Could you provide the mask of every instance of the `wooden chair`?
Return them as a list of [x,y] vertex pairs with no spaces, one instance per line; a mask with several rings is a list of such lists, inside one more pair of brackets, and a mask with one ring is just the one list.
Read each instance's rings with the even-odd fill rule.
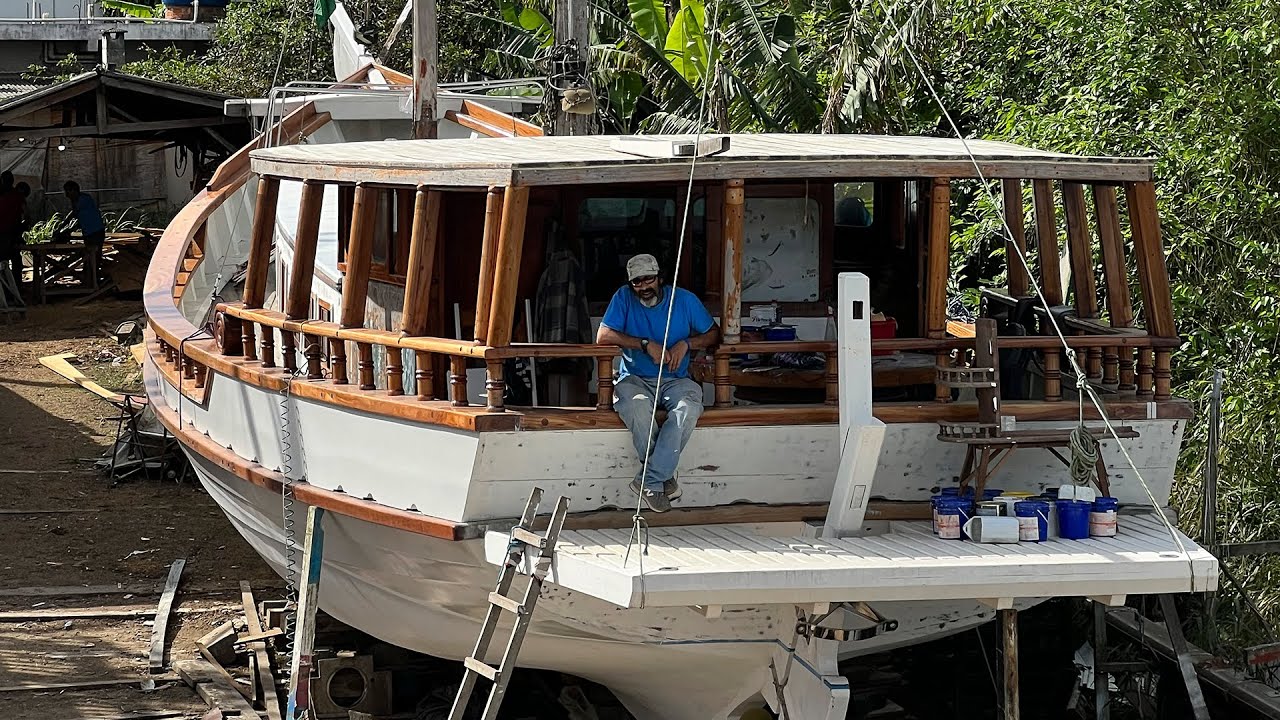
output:
[[[952,388],[973,388],[977,397],[978,419],[976,423],[941,423],[937,438],[944,442],[964,444],[967,450],[959,479],[962,493],[972,479],[975,483],[975,497],[980,498],[988,481],[1017,449],[1040,448],[1048,451],[1069,468],[1071,461],[1057,450],[1070,446],[1072,429],[1007,430],[1001,416],[997,326],[995,319],[984,318],[976,321],[974,362],[972,367],[937,367],[937,382]],[[1110,495],[1109,480],[1100,451],[1095,465],[1098,487],[1104,497]],[[1119,438],[1136,438],[1139,434],[1129,426],[1114,426]],[[1087,428],[1095,441],[1111,437],[1105,428]]]

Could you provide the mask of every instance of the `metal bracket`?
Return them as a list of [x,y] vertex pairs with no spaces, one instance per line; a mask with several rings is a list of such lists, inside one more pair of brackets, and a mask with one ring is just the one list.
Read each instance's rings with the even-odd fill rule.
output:
[[[859,641],[870,639],[883,633],[895,631],[898,627],[898,621],[885,618],[864,602],[837,603],[832,610],[815,619],[801,608],[797,607],[797,622],[796,629],[797,635],[812,640]],[[873,623],[871,627],[859,628],[833,628],[819,625],[835,610],[843,608]]]

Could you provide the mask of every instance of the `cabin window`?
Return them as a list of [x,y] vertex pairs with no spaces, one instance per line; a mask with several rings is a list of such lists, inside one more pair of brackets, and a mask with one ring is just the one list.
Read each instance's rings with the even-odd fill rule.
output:
[[835,208],[835,225],[845,227],[864,228],[871,227],[875,218],[875,182],[844,182],[834,184]]
[[[678,211],[678,205],[673,193],[644,197],[593,197],[582,200],[578,207],[578,232],[584,252],[588,300],[593,303],[606,303],[625,280],[625,265],[629,258],[639,253],[651,253],[660,260],[667,282],[673,277],[678,251],[678,238],[682,217]],[[682,262],[694,262],[695,271],[690,278],[687,288],[699,295],[705,290],[705,248],[703,206],[700,202],[692,206],[689,224],[689,237]],[[697,271],[699,253],[703,270]]]

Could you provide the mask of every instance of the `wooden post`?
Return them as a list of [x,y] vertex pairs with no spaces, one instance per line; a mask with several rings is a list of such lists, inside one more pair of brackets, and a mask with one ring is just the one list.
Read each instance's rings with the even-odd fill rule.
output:
[[476,317],[474,327],[474,339],[478,344],[489,345],[488,338],[489,316],[492,303],[498,244],[501,234],[504,194],[502,188],[490,186],[486,198],[486,213],[482,240],[480,270],[476,306]]
[[1014,609],[999,610],[1003,627],[1004,684],[1003,691],[1003,720],[1020,720],[1020,692],[1018,638],[1018,611]]
[[824,383],[825,387],[825,396],[824,400],[825,404],[834,406],[839,404],[838,352],[832,352],[824,353],[825,365]]
[[332,380],[335,384],[348,384],[346,345],[346,341],[335,338],[330,339],[331,355],[330,359]]
[[290,320],[306,320],[310,314],[311,289],[314,272],[318,234],[323,203],[324,185],[318,181],[306,180],[303,184],[299,207],[298,221],[294,243],[294,257],[285,306],[285,317]]
[[722,309],[723,343],[735,343],[741,340],[742,279],[744,240],[745,182],[739,179],[725,181],[724,188],[722,239],[724,251]]
[[264,324],[262,327],[261,348],[261,363],[263,368],[272,368],[276,367],[274,350],[275,330],[273,327]]
[[281,351],[284,367],[288,373],[293,374],[297,372],[297,356],[296,337],[294,333],[290,331],[281,329],[280,333],[281,337]]
[[[555,0],[553,9],[554,35],[556,42],[563,45],[572,42],[576,44],[578,59],[583,62],[584,75],[589,76],[587,65],[588,57],[587,50],[590,44],[590,25],[591,3],[587,0]],[[569,114],[559,110],[559,97],[552,97],[557,109],[551,134],[558,136],[578,136],[590,134],[592,115]]]
[[614,370],[613,365],[613,355],[597,357],[597,409],[603,411],[611,411],[613,407],[613,390],[614,386],[613,377]]
[[397,347],[385,346],[387,359],[386,364],[387,386],[388,396],[400,396],[404,394],[403,387],[403,351]]
[[[1098,307],[1095,268],[1083,185],[1072,182],[1063,182],[1062,186],[1064,209],[1070,254],[1072,284],[1077,317],[1085,319],[1098,319]],[[1087,348],[1084,368],[1089,378],[1096,380],[1102,377],[1102,355],[1101,348]]]
[[217,343],[223,356],[241,356],[244,352],[242,341],[242,320],[226,312],[220,311],[217,314],[217,320],[215,327],[218,334]]
[[1154,365],[1153,374],[1154,394],[1153,399],[1157,401],[1163,401],[1171,399],[1171,353],[1167,350],[1155,350],[1154,355]]
[[359,388],[362,390],[371,390],[376,389],[374,377],[374,367],[372,355],[372,347],[371,343],[357,342],[358,358],[358,374]]
[[514,318],[529,192],[528,186],[513,186],[506,189],[493,285],[493,298],[488,327],[488,345],[499,347],[510,344]]
[[463,407],[468,406],[466,367],[466,359],[457,355],[449,357],[450,365],[450,398],[452,406]]
[[487,409],[491,412],[505,412],[504,397],[505,390],[504,371],[504,364],[501,360],[486,362],[487,377],[486,382]]
[[1062,353],[1057,346],[1043,350],[1044,375],[1044,400],[1048,402],[1056,402],[1062,400],[1061,387],[1061,373],[1060,369]]
[[359,328],[364,326],[366,301],[369,283],[376,218],[378,189],[362,183],[356,187],[351,231],[346,254],[347,272],[343,280],[340,323],[342,328]]
[[274,232],[279,186],[279,179],[274,177],[261,177],[258,182],[247,270],[242,301],[247,309],[262,309],[265,298]]
[[442,196],[440,191],[419,187],[415,198],[412,233],[401,324],[402,334],[409,336],[421,336],[426,334],[429,326],[429,299],[433,276],[437,242],[439,237]]
[[432,367],[433,359],[431,353],[423,351],[415,351],[415,377],[416,393],[419,400],[427,401],[434,399],[434,390],[433,385],[434,381]]
[[1162,246],[1161,230],[1157,210],[1154,186],[1152,182],[1125,183],[1126,196],[1128,203],[1138,270],[1143,293],[1143,308],[1148,332],[1155,336],[1168,338],[1176,336],[1170,288]]
[[437,11],[435,0],[413,0],[413,79],[414,83],[413,102],[413,121],[414,139],[428,139],[437,137],[437,84],[438,80]]
[[322,339],[316,336],[304,334],[304,355],[307,361],[307,372],[306,379],[311,380],[322,379],[323,376],[321,368],[322,352],[321,345]]
[[1026,251],[1024,216],[1024,206],[1021,179],[1004,179],[1002,183],[1005,220],[1012,237],[1012,243],[1006,238],[1006,254],[1008,285],[1007,289],[1010,296],[1017,298],[1027,296],[1029,292],[1028,268],[1023,265]]
[[1152,349],[1142,347],[1138,352],[1137,387],[1137,398],[1152,399],[1154,392],[1154,361]]
[[[1114,186],[1094,185],[1093,191],[1106,286],[1107,308],[1111,326],[1118,328],[1133,327],[1133,313],[1118,209]],[[1122,393],[1131,392],[1135,389],[1133,376],[1134,368],[1132,350],[1122,349],[1107,349],[1104,358],[1103,382],[1117,384],[1117,391]]]
[[1062,305],[1064,300],[1055,210],[1053,180],[1034,180],[1033,185],[1041,285],[1046,301],[1050,307]]
[[[947,293],[950,270],[949,262],[950,246],[950,187],[948,178],[933,178],[931,186],[928,245],[927,252],[925,327],[927,338],[940,339],[945,338]],[[940,403],[951,399],[951,387],[938,382],[935,386],[935,397]],[[936,355],[936,363],[940,368],[950,365],[949,353],[941,352]]]
[[308,507],[305,533],[302,569],[305,574],[300,578],[297,615],[296,619],[288,694],[286,718],[292,719],[310,715],[310,682],[312,673],[316,612],[318,608],[318,591],[323,558],[324,536],[322,524],[325,510],[312,505]]

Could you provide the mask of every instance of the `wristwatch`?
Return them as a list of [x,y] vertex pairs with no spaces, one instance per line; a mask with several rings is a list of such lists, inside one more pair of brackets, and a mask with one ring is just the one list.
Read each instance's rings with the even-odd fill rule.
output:
[[641,350],[647,353],[647,349],[650,341],[646,338],[641,338],[640,341]]

